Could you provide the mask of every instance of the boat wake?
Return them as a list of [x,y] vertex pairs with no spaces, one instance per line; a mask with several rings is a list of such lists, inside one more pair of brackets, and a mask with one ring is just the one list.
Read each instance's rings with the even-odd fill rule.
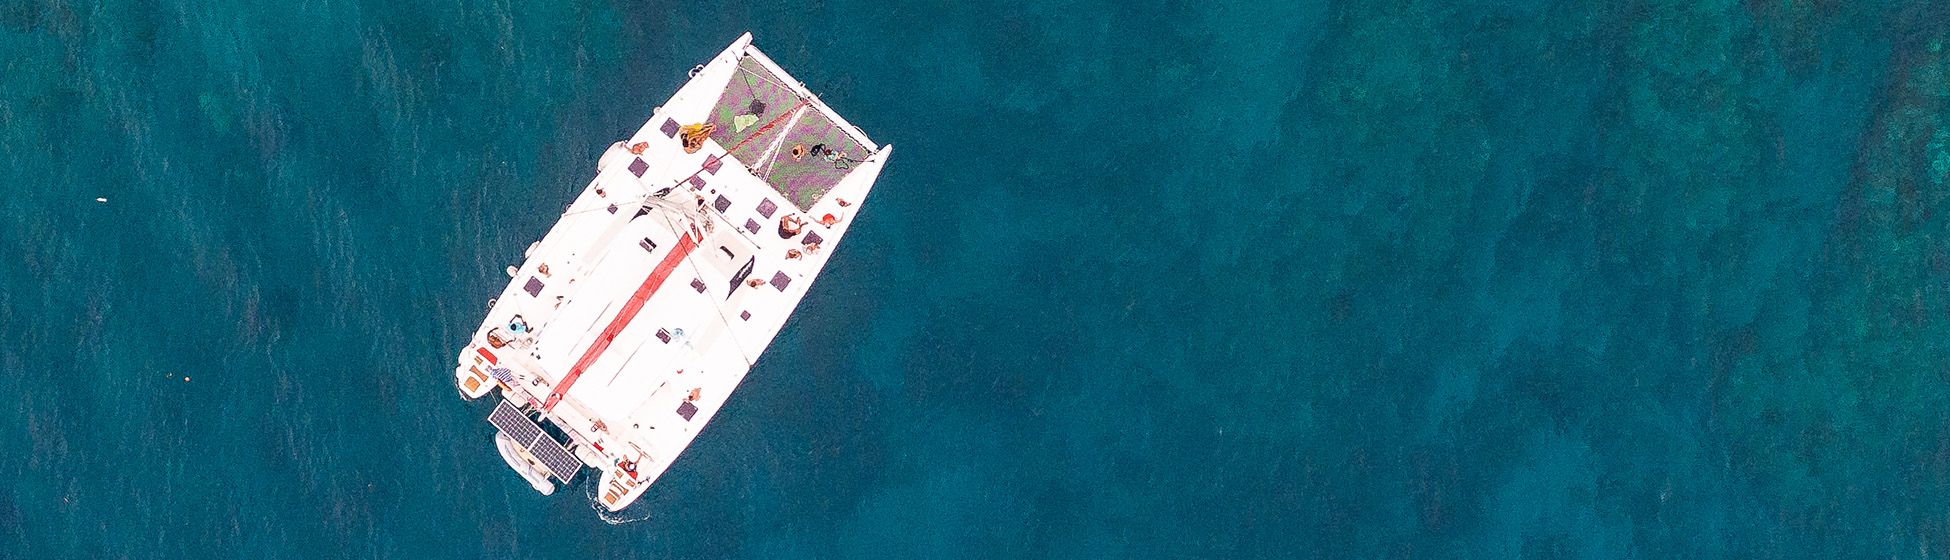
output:
[[650,518],[653,514],[653,508],[647,506],[641,502],[635,502],[620,511],[612,512],[603,507],[598,499],[597,490],[600,485],[592,481],[583,484],[589,499],[589,505],[603,521],[611,525],[619,525],[638,522]]

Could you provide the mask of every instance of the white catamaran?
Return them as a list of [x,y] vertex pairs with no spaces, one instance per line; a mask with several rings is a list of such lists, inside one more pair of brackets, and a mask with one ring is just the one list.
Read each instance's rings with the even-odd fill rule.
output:
[[594,493],[600,506],[614,512],[634,502],[673,462],[721,407],[785,323],[845,234],[892,149],[872,142],[758,50],[747,33],[706,64],[627,141],[615,143],[600,159],[596,176],[543,238],[528,248],[523,265],[509,268],[512,279],[458,358],[457,384],[469,400],[499,389],[502,398],[488,418],[498,429],[495,442],[506,462],[545,495],[589,466],[601,473]]

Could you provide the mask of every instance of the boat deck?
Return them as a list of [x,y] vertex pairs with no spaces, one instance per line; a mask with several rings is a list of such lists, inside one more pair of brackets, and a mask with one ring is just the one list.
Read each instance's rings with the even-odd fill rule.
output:
[[[530,251],[462,356],[456,379],[465,393],[475,397],[498,385],[511,405],[534,409],[569,436],[576,458],[603,471],[603,505],[614,511],[633,501],[685,449],[723,404],[796,307],[855,217],[891,147],[869,150],[869,141],[750,46],[748,35],[707,64],[633,136],[604,154],[597,176],[569,206],[560,221]],[[685,124],[714,123],[718,128],[696,153],[686,153],[679,130]],[[787,216],[803,225],[787,232]]]

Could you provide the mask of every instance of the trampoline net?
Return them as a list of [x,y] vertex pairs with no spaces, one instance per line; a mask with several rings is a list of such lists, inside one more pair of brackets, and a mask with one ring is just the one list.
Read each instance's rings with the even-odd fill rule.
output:
[[781,79],[750,57],[741,58],[733,77],[708,117],[715,128],[711,139],[730,149],[730,154],[748,165],[784,198],[803,210],[823,198],[869,151],[824,114],[801,100]]

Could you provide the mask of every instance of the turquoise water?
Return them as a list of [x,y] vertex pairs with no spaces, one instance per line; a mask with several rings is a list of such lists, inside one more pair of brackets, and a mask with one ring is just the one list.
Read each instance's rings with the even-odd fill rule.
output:
[[[0,467],[0,557],[15,558],[912,558],[1735,558],[1942,557],[1950,548],[1950,222],[1950,6],[1940,2],[1214,2],[634,4],[17,0],[0,4]],[[514,262],[590,175],[599,150],[630,132],[702,62],[744,32],[896,155],[827,272],[723,413],[644,499],[640,523],[605,525],[576,492],[541,498],[498,460],[483,404],[456,397],[449,364]]]

